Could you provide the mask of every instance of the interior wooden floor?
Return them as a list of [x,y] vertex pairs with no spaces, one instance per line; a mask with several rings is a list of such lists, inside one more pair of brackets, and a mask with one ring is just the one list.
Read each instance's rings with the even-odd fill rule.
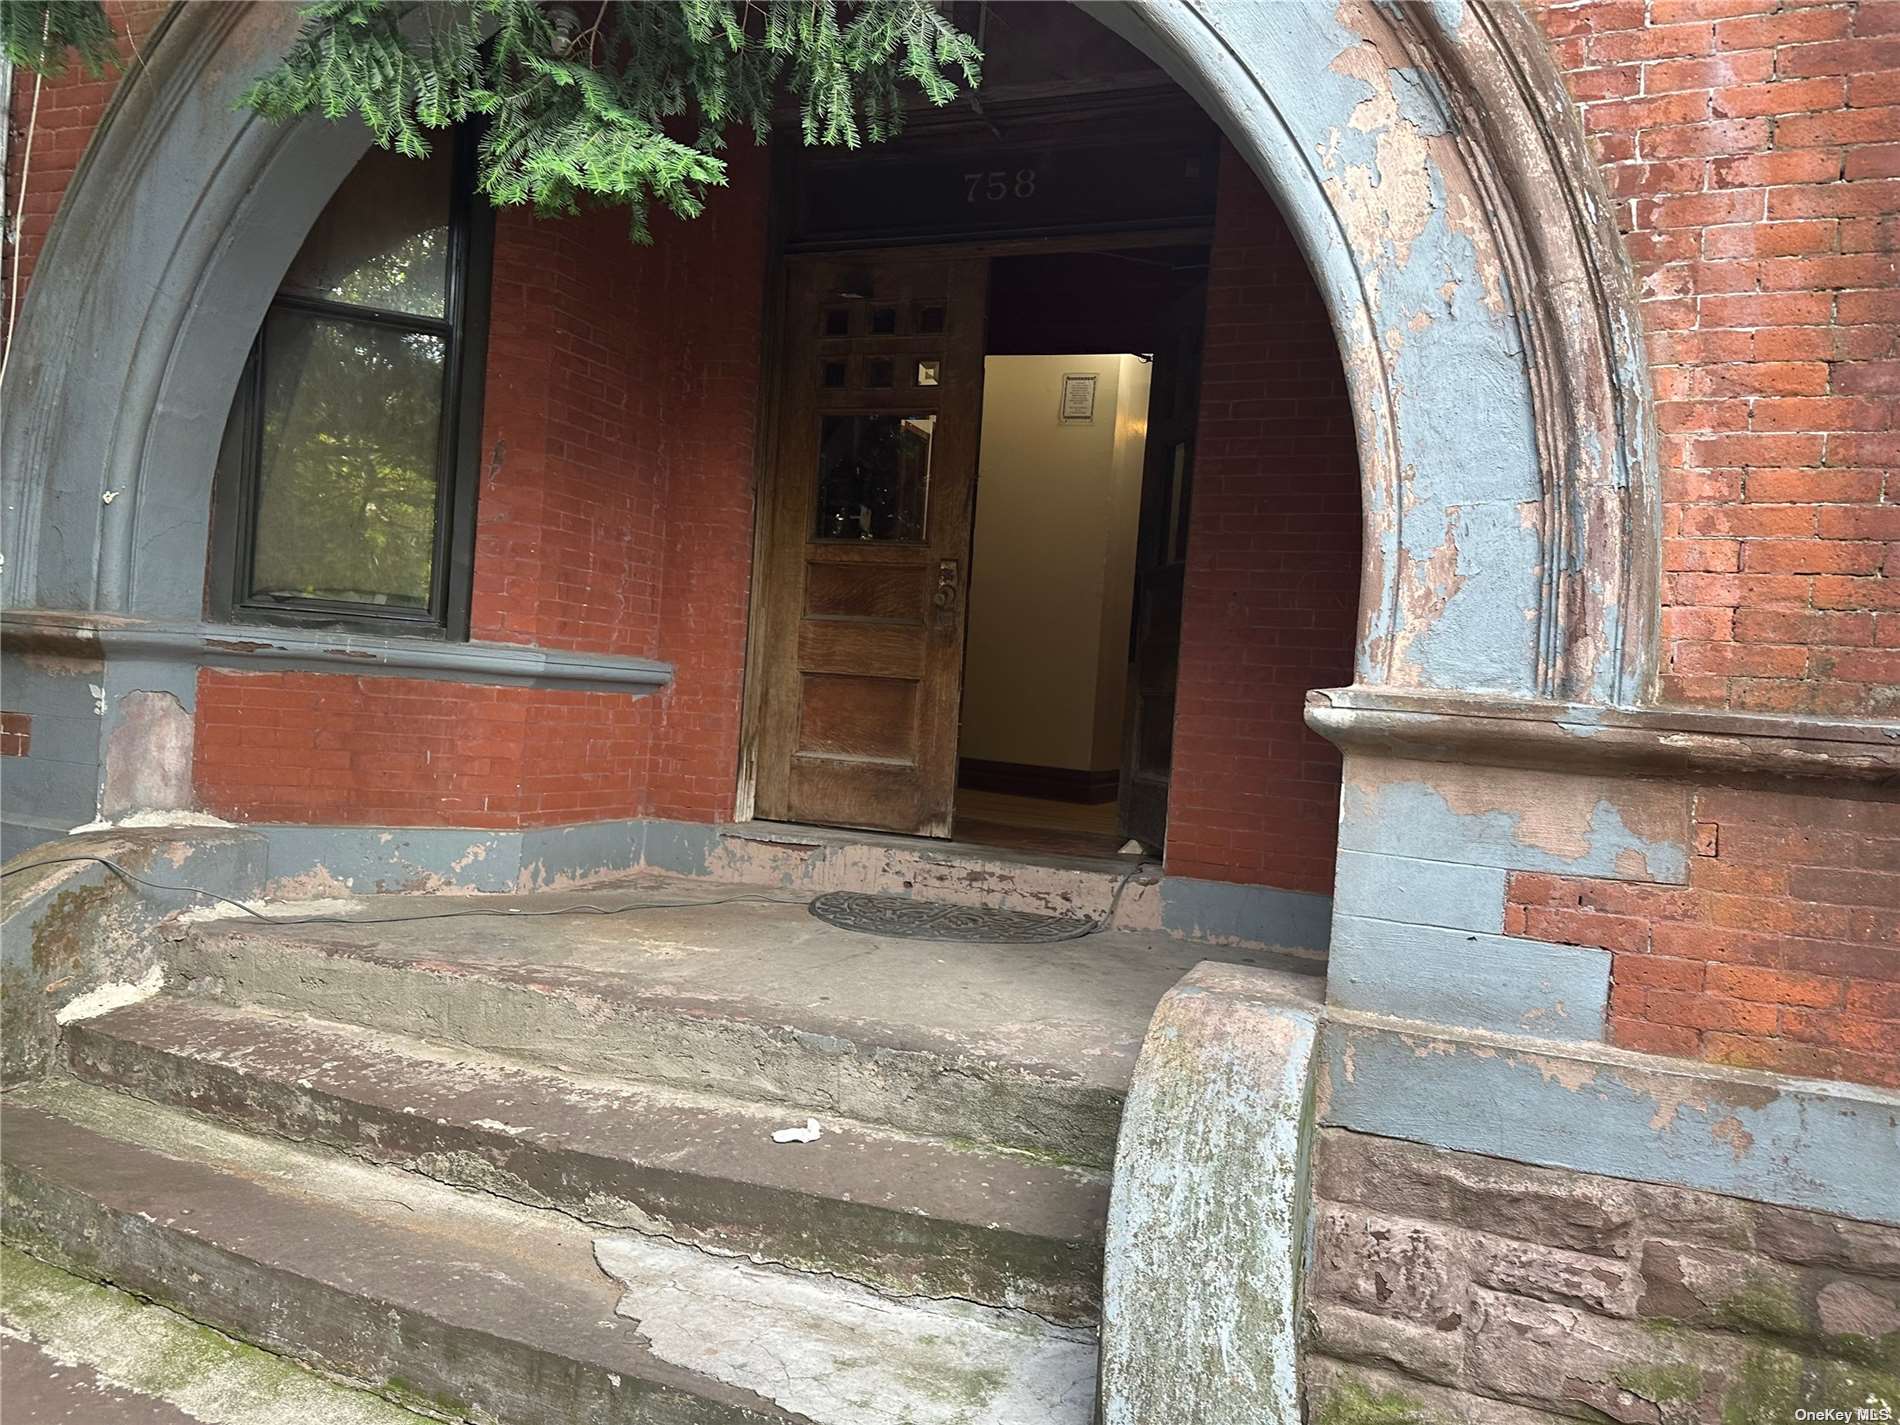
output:
[[953,836],[958,840],[1019,850],[1068,855],[1117,856],[1125,839],[1117,833],[1117,808],[1116,803],[1086,804],[959,788],[956,794]]

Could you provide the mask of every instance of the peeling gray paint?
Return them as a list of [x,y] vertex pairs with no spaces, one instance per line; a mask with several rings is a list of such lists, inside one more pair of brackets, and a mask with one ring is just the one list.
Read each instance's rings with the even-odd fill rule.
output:
[[1503,868],[1344,849],[1337,858],[1334,901],[1337,914],[1375,917],[1418,925],[1501,934],[1503,930],[1503,910],[1508,874]]
[[516,889],[522,863],[523,833],[450,828],[312,827],[271,824],[251,827],[268,840],[271,893],[282,898],[302,898],[346,894],[449,891],[504,892]]
[[1528,811],[1502,809],[1466,812],[1455,811],[1443,790],[1423,782],[1394,781],[1368,786],[1349,775],[1344,788],[1340,838],[1341,848],[1430,859],[1455,856],[1468,864],[1681,884],[1687,880],[1688,854],[1686,844],[1646,837],[1630,827],[1617,807],[1606,796],[1597,801],[1573,848],[1553,849],[1527,830]]
[[101,721],[94,711],[90,685],[101,681],[103,664],[97,657],[83,650],[50,651],[41,648],[8,646],[0,655],[0,681],[7,710],[27,713],[34,720],[29,756],[0,759],[0,810],[4,816],[4,840],[0,844],[0,859],[8,859],[93,819],[96,813],[101,761]]
[[639,850],[641,863],[649,868],[685,875],[698,876],[710,874],[712,858],[722,842],[720,828],[707,824],[657,820],[642,822]]
[[593,877],[633,870],[641,864],[641,851],[652,823],[648,820],[588,823],[548,828],[533,828],[521,834],[520,867],[516,880],[517,889],[552,887]]
[[1542,1038],[1599,1042],[1604,1038],[1610,978],[1610,956],[1604,950],[1346,915],[1335,918],[1327,981],[1329,1003],[1341,1008]]
[[0,907],[0,1083],[11,1084],[39,1076],[49,1063],[57,1037],[57,1015],[70,1004],[105,985],[143,982],[161,965],[158,923],[179,911],[203,903],[200,897],[129,884],[99,862],[61,858],[104,857],[158,884],[200,887],[231,897],[255,896],[264,884],[265,838],[233,828],[113,830],[70,837],[9,865]]
[[1321,1121],[1328,1126],[1588,1173],[1678,1185],[1857,1218],[1900,1225],[1900,1094],[1850,1085],[1803,1080],[1610,1049],[1552,1046],[1529,1039],[1430,1029],[1336,1012],[1329,1016],[1322,1045]]
[[1161,881],[1161,926],[1172,934],[1201,941],[1324,951],[1327,947],[1333,902],[1332,897],[1265,886],[1168,876]]

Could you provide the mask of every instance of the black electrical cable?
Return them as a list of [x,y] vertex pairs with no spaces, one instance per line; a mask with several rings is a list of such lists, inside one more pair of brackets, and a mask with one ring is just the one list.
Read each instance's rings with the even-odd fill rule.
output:
[[[1154,861],[1144,858],[1129,868],[1118,880],[1108,907],[1101,916],[1072,932],[1043,943],[1060,943],[1065,941],[1082,939],[1108,930],[1112,925],[1124,892],[1144,871],[1158,871],[1162,868]],[[1155,884],[1152,880],[1142,884]]]
[[753,894],[745,894],[702,900],[647,902],[608,907],[585,903],[573,906],[527,909],[516,907],[466,908],[409,915],[370,917],[323,916],[284,918],[269,916],[236,899],[202,888],[158,882],[137,875],[113,860],[94,854],[42,858],[23,865],[0,868],[1,877],[45,866],[70,863],[97,863],[132,884],[159,891],[200,896],[235,908],[261,922],[275,926],[396,924],[430,920],[483,916],[515,919],[568,915],[615,915],[644,910],[687,909],[745,903],[779,905],[804,905],[804,900]]

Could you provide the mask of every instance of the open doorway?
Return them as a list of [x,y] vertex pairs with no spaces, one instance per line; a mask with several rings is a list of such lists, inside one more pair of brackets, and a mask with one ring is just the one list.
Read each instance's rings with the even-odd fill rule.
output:
[[[1077,104],[1048,97],[918,125],[876,160],[822,161],[800,152],[782,168],[788,226],[771,367],[780,374],[769,418],[739,805],[758,819],[968,839],[957,821],[996,821],[957,807],[967,619],[987,360],[1107,354],[1045,399],[1047,421],[1062,424],[1062,387],[1080,402],[1067,424],[1114,435],[1111,395],[1141,366],[1178,368],[1176,328],[1200,323],[1219,152],[1214,128],[1184,97],[1151,88]],[[1134,804],[1112,743],[1143,721],[1143,691],[1159,684],[1124,673],[1148,629],[1179,629],[1178,576],[1173,619],[1144,618],[1142,571],[1143,532],[1165,511],[1150,441],[1127,430],[1120,441],[1135,525],[1135,576],[1123,553],[1107,643],[1102,640],[1107,562],[1091,578],[1093,631],[1088,641],[1107,673],[1087,680],[1091,705],[1100,687],[1135,687],[1131,708],[1106,705],[1074,770],[1117,773],[1113,823],[1089,845],[1114,850],[1138,821],[1143,844],[1161,847],[1172,708],[1156,704],[1148,738],[1160,776]],[[1145,175],[1139,184],[1116,181],[1131,167]],[[975,761],[1020,761],[975,750]],[[1172,468],[1187,470],[1185,439]]]
[[1000,258],[992,264],[954,831],[958,839],[1057,854],[1110,855],[1160,851],[1164,839],[1193,420],[1207,255],[1204,248],[1185,245]]
[[1127,839],[1116,834],[1143,449],[1146,435],[1151,354],[1107,352],[992,356],[986,358],[954,832],[957,838],[1057,852],[1112,855]]
[[[1132,839],[1179,874],[1239,884],[1329,887],[1339,779],[1336,757],[1302,725],[1305,689],[1348,682],[1360,569],[1357,466],[1350,406],[1325,304],[1271,198],[1188,95],[1069,6],[994,6],[992,19],[1026,30],[993,50],[1022,60],[1020,88],[987,81],[981,102],[919,116],[898,142],[859,154],[780,148],[775,208],[780,220],[761,455],[759,518],[736,806],[739,819],[972,841],[1019,850],[1113,855]],[[982,485],[999,483],[980,450],[1015,376],[1042,361],[1023,403],[1049,438],[1081,435],[1061,419],[1071,394],[1110,448],[1136,364],[1149,378],[1132,569],[1110,550],[1109,486],[1134,463],[1131,438],[1065,506],[1011,517]],[[1070,625],[1084,657],[1050,689],[996,668],[991,630],[1052,622],[1050,601],[990,594],[996,541],[1017,533],[1014,566],[1047,563],[1057,542],[1087,523],[1101,544]],[[1072,730],[1068,752],[1010,743],[995,733],[1061,720]],[[1052,86],[1052,60],[1096,58]],[[1053,658],[1020,650],[1017,664],[1043,676]]]

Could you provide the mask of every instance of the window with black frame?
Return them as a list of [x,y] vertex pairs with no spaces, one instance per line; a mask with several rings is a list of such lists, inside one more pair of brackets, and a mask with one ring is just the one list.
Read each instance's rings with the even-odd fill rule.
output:
[[466,637],[488,274],[490,212],[471,192],[468,144],[442,140],[424,161],[371,149],[346,179],[311,229],[264,318],[230,416],[220,470],[219,569],[213,572],[216,611],[235,618],[360,627],[396,634]]

